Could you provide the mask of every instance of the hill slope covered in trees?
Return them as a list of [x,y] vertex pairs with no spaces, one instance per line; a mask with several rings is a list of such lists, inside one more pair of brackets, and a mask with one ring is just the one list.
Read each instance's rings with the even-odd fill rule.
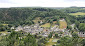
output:
[[11,24],[24,22],[24,23],[28,22],[29,23],[34,23],[30,20],[32,20],[37,17],[43,17],[41,18],[50,17],[56,17],[54,16],[58,17],[62,17],[60,18],[64,17],[68,17],[66,16],[68,15],[63,12],[58,10],[53,9],[41,8],[4,8],[6,9],[2,8],[4,9],[0,9],[0,19],[1,23],[9,23],[7,24],[11,23]]

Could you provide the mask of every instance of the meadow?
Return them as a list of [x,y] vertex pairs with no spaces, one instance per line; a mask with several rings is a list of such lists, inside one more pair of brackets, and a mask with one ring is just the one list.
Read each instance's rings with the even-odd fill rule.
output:
[[42,17],[36,17],[33,21],[34,23],[38,23],[39,21],[43,21],[39,19]]
[[46,23],[46,24],[40,26],[43,27],[50,27],[52,25],[50,23]]
[[67,24],[66,21],[59,21],[60,25],[59,24],[60,29],[63,29],[67,28]]
[[85,13],[81,12],[76,12],[78,13],[70,13],[69,15],[77,16],[80,15],[85,15]]

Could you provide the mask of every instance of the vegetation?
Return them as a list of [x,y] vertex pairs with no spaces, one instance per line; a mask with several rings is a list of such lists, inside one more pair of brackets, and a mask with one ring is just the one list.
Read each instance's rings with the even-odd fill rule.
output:
[[60,41],[58,46],[77,46],[77,45],[81,46],[80,42],[79,44],[80,40],[77,34],[75,33],[72,34],[73,37],[66,36],[61,38],[59,41]]
[[51,38],[50,38],[48,42],[47,41],[46,46],[50,46],[56,44],[57,41],[55,42],[52,41],[55,39]]
[[73,28],[69,25],[68,24],[67,29],[71,29],[70,30]]
[[[0,8],[0,35],[2,35],[2,33],[4,33],[8,35],[1,36],[0,37],[0,46],[40,46],[51,45],[56,46],[53,44],[56,44],[58,46],[85,46],[85,39],[80,39],[77,34],[78,33],[74,33],[79,31],[74,31],[78,29],[80,32],[85,32],[85,16],[82,15],[85,15],[85,10],[84,8],[80,8],[74,7],[75,8],[71,7],[73,8],[66,8],[57,10],[57,9],[41,8]],[[16,32],[13,30],[11,30],[11,27],[14,27],[12,26],[16,27],[20,25],[22,26],[27,25],[31,25],[33,24],[39,24],[40,26],[46,28],[44,29],[48,28],[56,26],[54,25],[59,25],[60,29],[62,29],[66,28],[67,30],[71,29],[70,30],[73,28],[69,25],[74,24],[75,24],[75,28],[71,34],[72,34],[72,37],[66,36],[62,37],[64,36],[61,37],[61,34],[63,34],[63,32],[61,32],[58,34],[57,34],[54,32],[50,32],[50,34],[48,34],[48,37],[36,36],[39,34],[33,35],[32,35],[28,33],[22,32],[24,31]],[[59,41],[54,42],[51,42],[55,39]],[[78,17],[74,16],[71,15],[78,15]],[[6,32],[11,32],[8,34],[4,32]],[[43,21],[42,22],[42,23],[39,22]],[[38,32],[41,33],[43,32]],[[54,38],[51,37],[53,36]],[[65,20],[62,20],[63,19]],[[59,37],[59,40],[58,39]]]
[[13,31],[10,35],[6,36],[2,39],[0,41],[1,41],[0,44],[2,46],[37,46],[36,40],[35,37],[29,34],[25,37],[22,36],[25,35],[19,32],[15,32]]
[[79,25],[79,29],[81,32],[85,32],[85,23],[80,23]]
[[[24,25],[22,24],[29,25],[34,24],[35,23],[39,20],[39,21],[42,20],[46,20],[42,23],[46,24],[44,23],[53,23],[53,21],[57,21],[57,24],[59,24],[59,19],[61,18],[65,18],[67,20],[68,24],[72,23],[69,21],[75,21],[71,19],[75,19],[73,17],[62,11],[53,9],[43,8],[4,8],[6,9],[3,8],[1,9],[0,10],[0,20],[2,24],[12,24],[16,26],[19,25]],[[35,19],[38,17],[40,17],[40,19],[40,20],[39,19]],[[32,22],[32,20],[33,20],[33,21]],[[36,22],[36,20],[37,20],[37,21]]]
[[67,28],[67,24],[66,21],[60,21],[60,29],[62,29]]
[[43,27],[50,27],[52,25],[50,23],[46,23],[46,24],[40,26]]
[[70,15],[75,15],[73,16],[80,15],[85,15],[85,13],[81,12],[76,12],[78,13],[70,13]]

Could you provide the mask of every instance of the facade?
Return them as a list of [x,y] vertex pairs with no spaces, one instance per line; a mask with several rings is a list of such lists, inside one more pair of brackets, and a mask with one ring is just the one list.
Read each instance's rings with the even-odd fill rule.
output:
[[78,32],[78,36],[84,38],[85,38],[85,32]]

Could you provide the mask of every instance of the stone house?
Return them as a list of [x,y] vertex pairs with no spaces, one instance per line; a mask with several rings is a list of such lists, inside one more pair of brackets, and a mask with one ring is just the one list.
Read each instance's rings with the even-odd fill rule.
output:
[[85,38],[85,32],[78,32],[78,35],[81,39],[81,37],[84,38]]
[[23,27],[22,26],[18,26],[15,30],[15,31],[19,31],[23,30]]

